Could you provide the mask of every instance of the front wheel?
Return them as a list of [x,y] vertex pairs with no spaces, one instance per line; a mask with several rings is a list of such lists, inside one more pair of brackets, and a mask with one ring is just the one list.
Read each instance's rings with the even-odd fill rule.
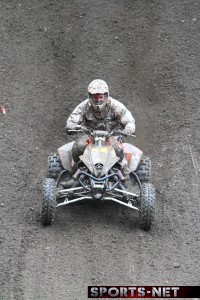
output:
[[51,178],[46,178],[43,184],[43,193],[42,198],[43,196],[42,203],[41,220],[43,225],[49,225],[53,222],[55,217],[56,203],[56,184],[55,180]]
[[148,183],[144,183],[142,184],[142,188],[141,195],[142,193],[141,202],[140,222],[140,227],[146,231],[150,229],[154,221],[155,217],[155,209],[156,199],[155,188],[152,184]]

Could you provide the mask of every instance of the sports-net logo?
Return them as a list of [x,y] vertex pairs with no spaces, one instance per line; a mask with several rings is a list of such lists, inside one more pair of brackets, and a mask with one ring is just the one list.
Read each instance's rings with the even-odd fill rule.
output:
[[200,286],[88,286],[88,298],[94,298],[92,299],[99,298],[136,298],[200,298]]

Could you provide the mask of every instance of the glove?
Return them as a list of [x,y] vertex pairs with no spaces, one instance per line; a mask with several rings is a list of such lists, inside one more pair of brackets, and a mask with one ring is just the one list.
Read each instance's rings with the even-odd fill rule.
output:
[[124,130],[125,133],[128,134],[134,134],[134,132],[133,128],[129,127],[126,127]]

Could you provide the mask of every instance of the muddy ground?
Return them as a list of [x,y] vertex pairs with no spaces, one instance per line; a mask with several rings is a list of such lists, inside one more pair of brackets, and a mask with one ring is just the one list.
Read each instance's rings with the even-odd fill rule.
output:
[[[1,151],[0,206],[0,299],[5,300],[78,300],[87,299],[87,285],[200,285],[200,245],[199,158],[200,152],[199,129],[200,111],[199,107],[200,89],[200,2],[191,0],[166,1],[162,0],[102,0],[98,1],[88,0],[41,0],[0,0],[0,7],[0,104],[5,105],[6,115],[0,114],[0,147]],[[45,228],[40,224],[41,192],[42,181],[45,177],[47,156],[71,139],[64,131],[66,119],[75,106],[87,97],[87,85],[93,78],[101,78],[108,82],[112,97],[122,101],[132,112],[136,120],[137,134],[134,144],[151,157],[153,164],[153,173],[152,180],[157,189],[156,223],[150,232],[144,232],[137,226],[137,215],[125,208],[111,203],[72,205],[61,209],[53,226]]]

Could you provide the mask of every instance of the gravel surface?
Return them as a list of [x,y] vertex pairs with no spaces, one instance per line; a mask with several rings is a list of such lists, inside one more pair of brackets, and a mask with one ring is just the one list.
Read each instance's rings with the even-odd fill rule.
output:
[[[199,187],[200,143],[199,139],[200,109],[199,101],[200,95],[200,2],[191,0],[166,1],[162,0],[67,0],[33,0],[0,0],[0,75],[0,105],[5,105],[6,115],[0,112],[0,146],[1,150],[0,205],[0,300],[87,300],[87,285],[200,285],[200,216]],[[127,208],[110,203],[92,203],[76,204],[60,209],[54,225],[46,228],[41,225],[40,218],[42,182],[46,175],[46,163],[48,155],[70,140],[64,131],[65,122],[73,108],[86,98],[88,83],[95,78],[101,78],[108,82],[112,97],[122,101],[132,112],[136,120],[137,134],[134,144],[153,160],[153,181],[157,192],[156,223],[150,232],[144,232],[137,226],[137,215]]]

